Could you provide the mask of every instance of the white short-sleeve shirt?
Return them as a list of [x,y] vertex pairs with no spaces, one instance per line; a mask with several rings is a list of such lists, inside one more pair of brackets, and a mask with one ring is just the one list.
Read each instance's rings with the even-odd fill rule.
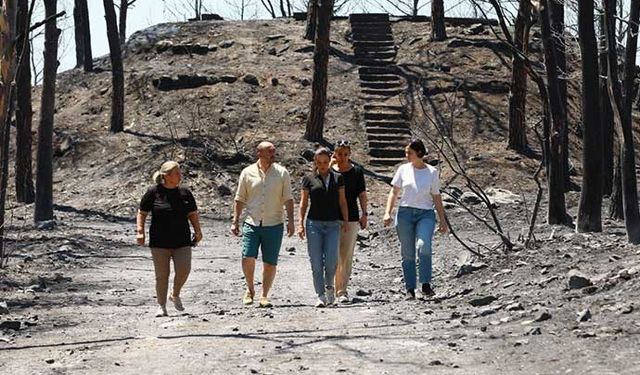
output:
[[438,170],[434,167],[427,164],[425,169],[420,169],[416,168],[410,163],[405,163],[398,168],[392,180],[391,184],[402,189],[402,194],[400,200],[399,206],[404,207],[409,207],[423,209],[434,209],[432,194],[436,195],[440,195],[440,183]]

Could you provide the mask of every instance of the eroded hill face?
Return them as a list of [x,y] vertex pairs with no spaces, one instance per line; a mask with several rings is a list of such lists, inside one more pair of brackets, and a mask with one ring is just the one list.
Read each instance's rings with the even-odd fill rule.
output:
[[[56,161],[54,194],[57,203],[74,207],[92,207],[128,217],[134,213],[140,195],[149,184],[152,172],[166,159],[176,159],[184,165],[186,183],[196,191],[212,215],[226,217],[230,212],[229,204],[238,172],[254,159],[254,146],[263,139],[276,143],[280,160],[298,180],[310,167],[300,154],[313,146],[302,138],[310,104],[313,69],[313,45],[302,38],[305,23],[288,20],[238,22],[201,22],[158,25],[132,35],[125,48],[126,110],[125,133],[109,135],[110,75],[107,56],[100,58],[97,64],[99,72],[88,74],[76,69],[59,74],[56,121],[57,143],[62,146]],[[511,60],[486,27],[448,27],[449,41],[435,43],[429,42],[429,23],[392,22],[397,65],[402,71],[404,93],[393,100],[408,112],[414,136],[437,136],[432,120],[450,131],[463,161],[482,182],[510,189],[531,189],[530,175],[539,163],[506,151],[508,86],[510,71],[500,62]],[[349,22],[340,20],[332,22],[332,52],[329,65],[328,109],[325,136],[329,142],[345,137],[352,142],[355,160],[367,166],[369,161],[364,123],[362,95]],[[385,185],[372,180],[370,185],[373,196],[386,191]],[[532,95],[531,123],[538,113],[537,96]],[[447,165],[443,164],[443,176],[452,176]]]

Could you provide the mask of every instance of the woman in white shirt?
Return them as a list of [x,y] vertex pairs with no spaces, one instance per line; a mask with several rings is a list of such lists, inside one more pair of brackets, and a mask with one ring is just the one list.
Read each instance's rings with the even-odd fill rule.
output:
[[431,286],[432,272],[432,240],[436,222],[434,207],[438,215],[438,231],[445,234],[448,230],[440,192],[440,183],[438,170],[424,162],[423,158],[427,153],[426,148],[421,140],[412,140],[405,150],[406,157],[409,162],[402,165],[398,168],[391,183],[392,187],[388,196],[384,218],[384,226],[390,226],[393,221],[391,215],[396,200],[401,194],[396,221],[396,229],[401,244],[402,264],[407,300],[415,299],[416,279],[416,250],[418,254],[419,268],[419,279],[423,296],[435,295]]

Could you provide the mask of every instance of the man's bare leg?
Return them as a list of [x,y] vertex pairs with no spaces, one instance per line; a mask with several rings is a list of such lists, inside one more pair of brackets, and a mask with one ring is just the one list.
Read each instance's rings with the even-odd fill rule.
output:
[[267,298],[270,290],[273,284],[275,278],[277,266],[265,263],[263,263],[263,278],[262,297]]
[[242,257],[242,267],[246,282],[247,288],[251,294],[251,295],[255,295],[254,282],[254,278],[256,259],[252,257]]

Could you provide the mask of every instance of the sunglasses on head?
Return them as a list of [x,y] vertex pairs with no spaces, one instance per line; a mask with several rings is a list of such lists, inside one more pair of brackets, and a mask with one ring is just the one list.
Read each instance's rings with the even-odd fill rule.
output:
[[349,147],[350,145],[349,141],[347,140],[340,140],[336,142],[336,147]]

